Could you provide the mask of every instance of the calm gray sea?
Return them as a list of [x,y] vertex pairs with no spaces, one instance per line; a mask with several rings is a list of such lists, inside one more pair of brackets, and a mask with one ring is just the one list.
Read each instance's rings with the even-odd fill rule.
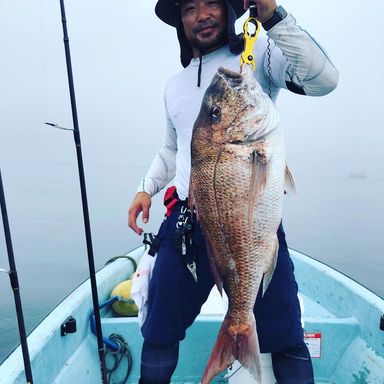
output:
[[[10,221],[19,276],[24,313],[28,332],[32,330],[62,299],[87,278],[88,269],[76,166],[75,161],[52,163],[19,161],[3,163],[3,177],[7,196]],[[296,175],[298,193],[286,197],[284,223],[290,247],[301,251],[332,266],[355,279],[378,294],[384,297],[383,274],[384,276],[382,221],[384,210],[382,195],[384,188],[384,177],[365,173],[331,177],[309,177],[302,174]],[[127,208],[141,174],[147,166],[135,164],[103,164],[92,162],[86,167],[91,221],[97,269],[101,268],[110,257],[123,253],[137,246],[141,239],[129,231],[126,225]],[[0,277],[0,361],[19,343],[12,292],[7,276],[3,273]],[[160,196],[154,199],[150,224],[146,226],[146,231],[155,231],[163,215]],[[0,267],[8,267],[3,235],[0,233]]]

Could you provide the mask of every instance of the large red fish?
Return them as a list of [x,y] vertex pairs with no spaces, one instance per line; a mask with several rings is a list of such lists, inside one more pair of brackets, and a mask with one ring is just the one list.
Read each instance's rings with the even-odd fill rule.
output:
[[217,286],[221,290],[223,286],[229,301],[228,309],[201,383],[207,384],[221,371],[237,360],[257,378],[261,378],[260,353],[253,308],[262,280],[264,293],[272,277],[278,250],[277,230],[281,220],[286,170],[283,136],[279,124],[279,115],[270,99],[262,90],[249,69],[243,74],[220,68],[205,94],[199,115],[194,125],[191,146],[192,160],[190,198],[207,240],[207,246]]

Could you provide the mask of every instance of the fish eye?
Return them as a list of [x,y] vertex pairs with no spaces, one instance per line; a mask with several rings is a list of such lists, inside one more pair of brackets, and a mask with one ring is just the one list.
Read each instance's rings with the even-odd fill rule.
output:
[[210,117],[213,118],[218,118],[220,115],[221,111],[219,107],[215,106],[213,106],[210,111]]

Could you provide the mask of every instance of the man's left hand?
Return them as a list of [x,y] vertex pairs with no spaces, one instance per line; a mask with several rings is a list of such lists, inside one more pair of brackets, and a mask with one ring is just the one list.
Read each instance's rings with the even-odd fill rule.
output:
[[277,7],[277,4],[275,0],[244,0],[244,8],[248,10],[250,3],[252,3],[256,4],[257,10],[257,18],[262,24],[266,21],[271,18],[274,12]]

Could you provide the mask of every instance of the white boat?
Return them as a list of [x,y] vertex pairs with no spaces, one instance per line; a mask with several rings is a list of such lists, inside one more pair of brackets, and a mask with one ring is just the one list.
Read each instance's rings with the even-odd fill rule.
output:
[[[316,384],[384,384],[384,300],[339,272],[298,252],[290,250],[295,266],[295,273],[299,285],[306,341],[313,359]],[[41,384],[92,384],[101,383],[101,378],[96,338],[91,331],[89,318],[92,310],[92,301],[89,281],[86,281],[53,310],[29,336],[28,340],[34,383]],[[214,288],[211,295],[194,324],[188,330],[186,339],[181,343],[179,364],[172,378],[172,383],[199,383],[226,310],[226,304]],[[132,368],[126,383],[137,383],[139,378],[142,337],[139,328],[137,317],[114,317],[112,309],[108,306],[101,311],[103,335],[108,338],[113,334],[121,335],[127,344],[132,358]],[[97,282],[100,302],[109,300],[113,288],[120,282],[129,278],[134,270],[133,263],[128,259],[119,259],[106,266],[97,273]],[[18,346],[0,366],[0,384],[26,383],[21,350]],[[225,371],[214,379],[213,383],[248,384],[257,382],[240,366],[235,364],[230,370]],[[262,358],[263,384],[276,383],[272,370],[270,356],[266,353]],[[118,369],[112,374],[110,383],[121,383],[127,373],[127,363],[123,360]],[[76,320],[76,332],[62,335],[62,326],[70,316]],[[127,254],[138,261],[145,250],[142,246]],[[112,365],[111,355],[107,354],[107,365]]]

